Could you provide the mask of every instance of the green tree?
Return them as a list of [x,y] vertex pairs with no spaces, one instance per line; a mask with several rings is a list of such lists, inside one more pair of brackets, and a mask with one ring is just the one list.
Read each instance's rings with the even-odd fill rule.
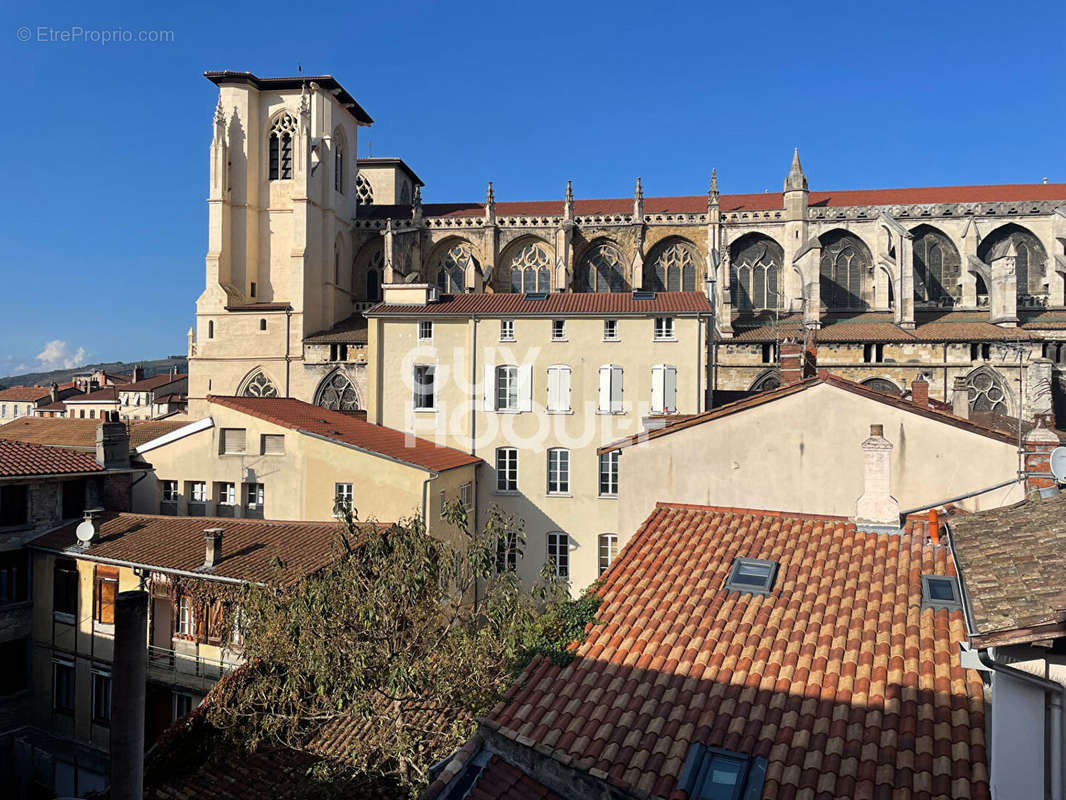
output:
[[427,783],[429,767],[472,735],[476,718],[491,711],[519,670],[536,654],[565,661],[571,643],[593,619],[599,601],[593,593],[573,602],[545,565],[540,582],[524,590],[512,566],[521,557],[525,539],[522,524],[492,507],[482,528],[472,531],[465,508],[448,503],[443,513],[457,533],[453,542],[430,537],[419,517],[389,525],[360,521],[351,513],[345,517],[336,563],[317,574],[285,588],[245,585],[241,590],[228,624],[238,624],[248,666],[217,686],[206,717],[226,737],[251,750],[261,746],[314,750],[316,738],[329,725],[360,723],[351,751],[332,765],[337,781],[357,776],[391,783],[400,794],[415,793]]

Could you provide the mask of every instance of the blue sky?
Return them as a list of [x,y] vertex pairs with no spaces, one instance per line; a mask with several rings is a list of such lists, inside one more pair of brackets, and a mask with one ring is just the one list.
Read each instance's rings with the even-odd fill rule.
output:
[[[812,189],[1066,181],[1062,134],[1066,126],[1066,56],[1061,45],[1066,9],[1062,3],[666,3],[296,3],[93,3],[8,1],[1,12],[0,53],[8,75],[8,121],[0,130],[6,190],[0,200],[0,374],[81,361],[149,359],[182,352],[204,275],[207,157],[216,89],[200,75],[207,69],[247,70],[263,75],[333,73],[377,121],[362,133],[358,155],[401,156],[426,180],[425,201],[482,199],[487,180],[495,181],[497,200],[561,198],[568,178],[578,197],[629,195],[638,174],[648,195],[702,193],[712,166],[718,168],[722,192],[780,191],[794,145],[799,147]],[[172,44],[39,41],[77,27],[86,30],[172,30]],[[32,40],[18,41],[22,25]]]

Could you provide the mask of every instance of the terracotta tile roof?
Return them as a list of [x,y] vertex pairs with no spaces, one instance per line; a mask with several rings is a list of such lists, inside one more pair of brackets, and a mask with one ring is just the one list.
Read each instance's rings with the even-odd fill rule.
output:
[[[1025,340],[1035,338],[1025,329],[1000,327],[989,322],[987,312],[949,311],[935,314],[916,314],[916,327],[912,330],[905,330],[894,324],[892,312],[865,312],[853,314],[824,315],[821,320],[822,327],[816,332],[817,341],[825,343],[930,341],[951,342]],[[772,342],[787,337],[802,338],[804,334],[801,314],[783,315],[776,323],[768,317],[757,318],[739,317],[733,322],[735,332],[732,342]],[[1025,328],[1048,327],[1032,325]]]
[[[22,417],[0,427],[0,439],[19,441],[46,445],[95,450],[96,433],[101,421],[97,419]],[[126,422],[131,450],[151,440],[182,427],[186,423],[160,420],[132,420]]]
[[207,401],[245,413],[287,428],[321,436],[331,440],[347,444],[431,471],[441,471],[481,462],[480,458],[397,430],[373,424],[360,417],[329,410],[291,398],[267,398],[209,396]]
[[368,323],[362,313],[356,313],[338,323],[330,329],[310,335],[304,341],[310,344],[330,344],[335,343],[366,344],[368,340]]
[[[872,797],[988,798],[982,680],[959,664],[957,647],[967,635],[962,611],[921,609],[921,574],[953,575],[949,549],[926,543],[925,523],[912,519],[899,535],[860,532],[846,519],[747,510],[660,504],[607,572],[599,592],[604,601],[573,662],[563,668],[543,659],[533,662],[487,723],[506,737],[641,796],[683,800],[676,784],[691,744],[699,743],[768,759],[762,797]],[[781,567],[768,596],[726,592],[722,586],[736,556],[775,560]]]
[[827,384],[881,403],[954,426],[970,432],[1009,443],[1016,443],[1016,434],[985,425],[975,421],[957,417],[945,410],[945,404],[937,403],[935,407],[925,407],[916,405],[907,399],[871,388],[821,370],[817,376],[771,390],[761,392],[725,405],[698,414],[690,415],[656,429],[643,431],[599,447],[597,452],[602,453],[639,444],[645,441],[680,432],[692,426],[714,421],[777,400],[822,384]]
[[[163,516],[141,514],[109,513],[102,516],[97,535],[89,548],[81,548],[75,536],[76,522],[39,537],[29,545],[34,548],[67,553],[76,557],[107,559],[142,564],[161,570],[199,571],[205,559],[205,528],[223,528],[223,557],[212,570],[203,572],[205,577],[220,577],[250,581],[287,583],[317,571],[340,557],[339,524],[332,522],[297,522],[223,518]],[[286,564],[281,574],[274,569],[275,558]]]
[[1018,313],[1019,319],[1019,326],[1025,329],[1061,329],[1066,328],[1066,311],[1044,310],[1036,312],[1027,312],[1020,309]]
[[15,386],[0,390],[0,401],[30,402],[34,402],[46,399],[50,399],[50,389],[42,387],[20,386]]
[[168,373],[162,373],[136,382],[130,383],[117,387],[119,391],[148,392],[175,382],[187,379],[187,374],[181,374],[172,376]]
[[64,402],[73,403],[118,403],[118,389],[125,390],[125,386],[130,384],[120,384],[118,385],[111,385],[102,387],[94,391],[74,397],[69,398]]
[[953,516],[949,521],[951,537],[968,601],[975,643],[985,641],[980,646],[1002,645],[1061,636],[1066,632],[1066,583],[1061,579],[1066,566],[1066,493],[1046,500],[1030,499],[1015,505],[976,513]]
[[503,797],[512,800],[563,800],[558,795],[534,780],[521,770],[496,755],[492,755],[465,797],[469,800],[498,800]]
[[0,440],[0,477],[56,475],[91,472],[102,472],[103,468],[96,462],[95,455],[79,451],[9,440]]
[[420,305],[394,304],[380,304],[367,311],[365,316],[402,315],[434,316],[441,315],[473,316],[574,315],[635,315],[673,313],[710,313],[711,309],[706,297],[702,292],[657,292],[652,299],[638,300],[629,292],[603,293],[554,293],[541,300],[528,299],[526,294],[512,293],[442,295],[438,302]]

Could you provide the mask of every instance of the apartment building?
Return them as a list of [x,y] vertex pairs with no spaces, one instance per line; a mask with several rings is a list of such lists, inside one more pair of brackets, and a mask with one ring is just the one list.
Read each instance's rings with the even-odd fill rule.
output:
[[341,504],[355,509],[361,518],[393,522],[405,517],[421,516],[432,534],[445,535],[447,527],[441,518],[441,503],[459,499],[473,510],[480,457],[373,424],[357,416],[324,409],[295,399],[208,396],[205,405],[210,414],[137,447],[138,454],[152,463],[154,472],[134,488],[133,507],[138,512],[170,515],[327,521],[334,519]]
[[471,453],[489,464],[478,488],[479,508],[496,505],[524,520],[527,539],[524,557],[510,556],[525,579],[534,579],[547,559],[553,563],[556,576],[579,591],[594,580],[618,552],[617,491],[620,464],[616,455],[599,456],[598,446],[642,429],[646,417],[701,412],[706,389],[706,342],[710,304],[700,292],[553,294],[440,294],[428,285],[406,284],[384,286],[384,302],[368,311],[368,420]]

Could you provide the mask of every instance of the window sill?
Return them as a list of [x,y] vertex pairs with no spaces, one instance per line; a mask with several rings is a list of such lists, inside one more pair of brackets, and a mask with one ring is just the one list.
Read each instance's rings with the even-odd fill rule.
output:
[[528,413],[518,409],[495,409],[493,413],[502,414],[515,414]]
[[240,452],[223,452],[218,455],[225,457],[226,456],[245,456],[249,454],[245,451]]
[[504,343],[514,343],[516,342],[516,338],[504,338],[500,337],[499,342]]
[[75,615],[62,612],[53,612],[53,620],[60,623],[73,625],[76,621]]
[[493,491],[493,495],[500,496],[517,496],[521,493],[516,490],[497,490],[499,489]]
[[618,494],[598,494],[596,499],[601,499],[618,500]]
[[552,338],[550,341],[554,343],[565,343],[569,341],[568,339],[564,338]]
[[434,407],[432,408],[415,408],[412,410],[416,413],[435,413],[439,410]]
[[574,411],[571,409],[566,410],[546,410],[546,415],[573,415]]
[[618,343],[622,341],[621,339],[617,338],[610,339],[606,338],[605,337],[602,341],[605,343]]
[[545,497],[550,498],[572,498],[574,494],[567,492],[547,492]]
[[115,632],[115,625],[99,622],[95,620],[93,622],[93,633],[111,637],[113,637]]
[[679,340],[675,337],[655,337],[652,342],[676,342]]
[[615,411],[605,411],[599,410],[595,413],[598,415],[609,416],[623,416],[627,414],[627,412],[623,410]]

